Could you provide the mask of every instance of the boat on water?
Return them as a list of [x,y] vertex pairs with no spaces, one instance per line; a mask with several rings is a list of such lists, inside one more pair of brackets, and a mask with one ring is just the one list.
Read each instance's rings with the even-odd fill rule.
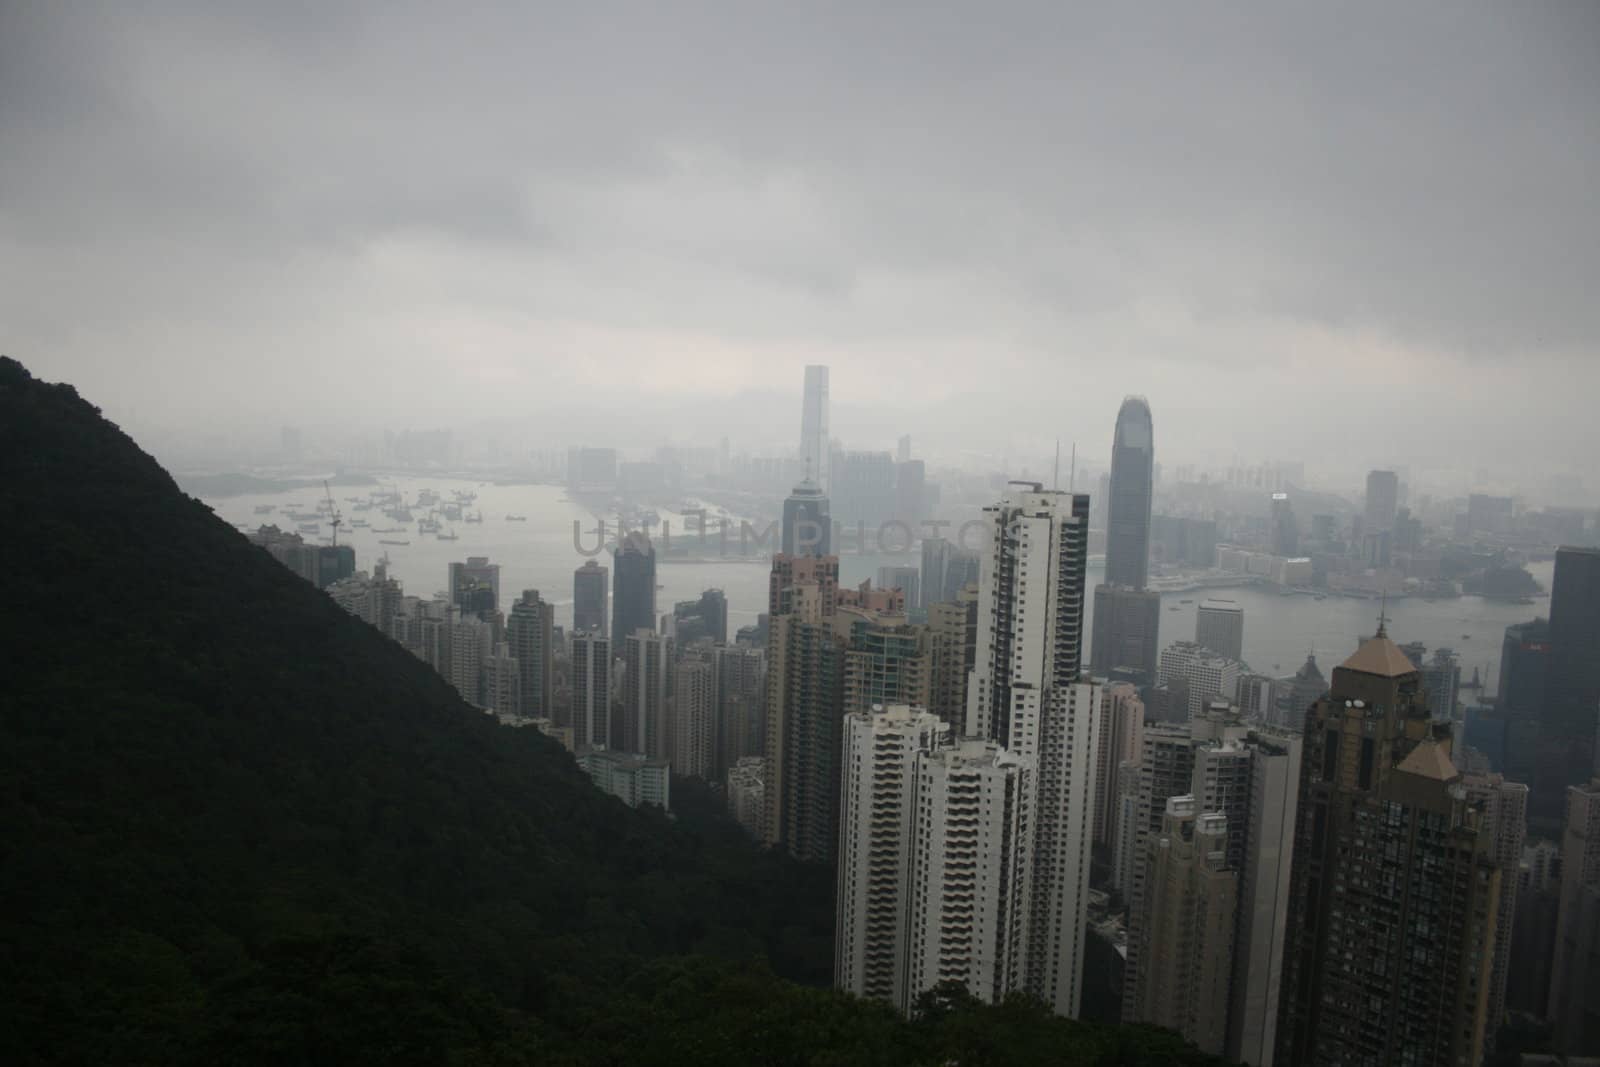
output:
[[1180,599],[1180,604],[1188,604],[1193,603],[1193,598]]
[[465,517],[464,521],[468,523],[477,523],[481,524],[484,520],[480,511],[479,513],[469,514]]
[[1176,612],[1180,610],[1179,606],[1174,605],[1168,607],[1169,612]]
[[315,522],[303,522],[297,525],[297,530],[302,533],[308,533],[315,534],[319,532],[320,528],[320,524]]
[[521,522],[527,521],[527,517],[522,515],[509,515],[505,516],[506,521]]
[[354,527],[368,527],[369,525],[368,521],[363,519],[354,519],[351,524]]
[[262,505],[257,505],[254,509],[254,513],[259,515],[272,513],[275,509],[275,505],[271,504],[264,504]]
[[453,529],[446,532],[436,534],[437,540],[444,541],[452,541],[459,540],[459,535],[455,533]]
[[439,499],[437,491],[430,489],[423,489],[418,492],[417,499],[418,506],[431,507],[437,504]]
[[393,546],[405,546],[410,544],[410,540],[380,540],[380,545]]

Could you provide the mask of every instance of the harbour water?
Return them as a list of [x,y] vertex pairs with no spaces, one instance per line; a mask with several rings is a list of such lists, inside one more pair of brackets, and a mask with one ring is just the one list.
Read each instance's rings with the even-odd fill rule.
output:
[[[435,477],[395,477],[382,483],[414,501],[420,489],[433,488],[447,501],[457,489],[478,494],[466,511],[483,515],[483,523],[445,523],[459,538],[452,541],[418,533],[414,521],[405,533],[376,533],[373,528],[398,526],[376,509],[358,513],[346,497],[367,498],[368,488],[334,487],[335,499],[344,517],[339,540],[355,547],[357,569],[368,570],[387,552],[391,574],[401,580],[408,594],[427,597],[446,587],[449,562],[485,555],[501,567],[501,595],[507,602],[523,589],[535,588],[556,605],[556,623],[570,626],[573,570],[594,550],[596,517],[557,485],[502,485]],[[1280,594],[1273,586],[1163,594],[1160,644],[1193,637],[1197,607],[1208,596],[1232,599],[1245,610],[1244,656],[1256,672],[1277,675],[1293,672],[1312,651],[1325,674],[1376,629],[1378,601]],[[1406,597],[1387,603],[1388,631],[1397,642],[1421,641],[1431,649],[1448,646],[1459,654],[1464,683],[1476,668],[1490,693],[1496,683],[1504,627],[1548,613],[1548,600],[1541,597],[1530,605],[1465,597],[1432,601]],[[668,562],[657,567],[658,612],[670,611],[673,601],[694,599],[706,588],[721,588],[729,600],[730,630],[753,623],[766,604],[768,569],[759,562]],[[298,511],[311,512],[322,498],[321,488],[207,499],[214,512],[233,525],[252,528],[267,522],[292,530],[296,524],[282,514],[286,503],[300,504]],[[849,585],[875,578],[879,565],[918,563],[916,551],[898,555],[843,556],[840,579]],[[1549,589],[1553,564],[1548,562],[1528,567],[1542,588]],[[663,514],[673,521],[675,551],[680,543],[681,519]],[[1089,586],[1100,581],[1100,565],[1090,564]],[[257,506],[275,505],[273,513],[256,514]],[[380,545],[379,540],[408,540],[406,545]],[[370,522],[365,528],[350,525],[357,518]],[[506,515],[525,516],[525,521],[509,521]],[[609,567],[607,553],[597,558]],[[324,521],[321,536],[331,533]]]

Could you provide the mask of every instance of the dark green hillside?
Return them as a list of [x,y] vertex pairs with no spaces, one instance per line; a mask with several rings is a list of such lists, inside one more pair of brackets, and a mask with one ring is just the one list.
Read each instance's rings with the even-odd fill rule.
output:
[[1165,1035],[1139,1030],[1105,1031],[1031,1017],[1025,1008],[957,1007],[940,1023],[911,1027],[872,1006],[778,981],[827,982],[832,948],[828,874],[761,853],[729,830],[691,790],[681,820],[630,810],[594,791],[558,746],[530,732],[504,729],[465,705],[424,665],[279,566],[176,487],[164,471],[70,388],[35,382],[17,362],[0,358],[0,529],[6,614],[0,646],[0,1054],[9,1062],[683,1062],[750,1062],[816,1053],[832,1062],[934,1061],[961,1047],[971,1062],[1041,1046],[1096,1054],[1121,1042],[1181,1050]]

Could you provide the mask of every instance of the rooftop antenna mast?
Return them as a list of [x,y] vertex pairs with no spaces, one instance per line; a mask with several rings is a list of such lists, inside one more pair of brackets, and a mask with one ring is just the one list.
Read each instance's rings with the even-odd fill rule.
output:
[[332,545],[337,548],[338,529],[342,522],[342,517],[337,509],[332,496],[328,481],[324,480],[325,493],[329,505],[330,523],[332,530]]
[[1055,449],[1052,482],[1052,490],[1059,490],[1059,436],[1055,442]]
[[1071,460],[1069,488],[1069,492],[1075,492],[1076,445],[1074,440],[1071,447]]

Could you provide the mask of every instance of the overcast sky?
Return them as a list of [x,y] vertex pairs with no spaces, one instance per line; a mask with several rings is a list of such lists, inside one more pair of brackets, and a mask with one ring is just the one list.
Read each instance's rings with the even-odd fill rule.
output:
[[179,6],[0,1],[0,349],[135,423],[181,426],[350,420],[377,425],[446,425],[471,415],[524,416],[607,443],[592,415],[620,405],[630,431],[713,441],[719,411],[734,429],[797,438],[802,365],[831,364],[837,436],[872,446],[909,431],[934,447],[1000,450],[1060,434],[1104,455],[1122,394],[1148,395],[1159,452],[1472,466],[1509,451],[1555,464],[1600,453],[1600,4],[1172,4],[1107,15],[1058,3],[735,3],[353,6],[304,2]]

